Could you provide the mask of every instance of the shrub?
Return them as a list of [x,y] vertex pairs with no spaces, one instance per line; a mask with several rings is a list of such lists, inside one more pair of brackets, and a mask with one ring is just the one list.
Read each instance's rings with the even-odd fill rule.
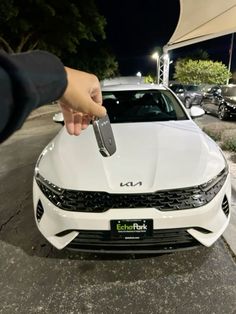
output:
[[227,130],[235,129],[236,131],[236,127],[235,125],[231,123],[223,122],[222,121],[220,122],[212,123],[208,125],[203,126],[202,130],[207,134],[214,140],[217,141],[221,141],[223,133]]
[[220,145],[222,149],[231,151],[236,152],[236,127],[235,129],[227,130],[224,131],[221,137],[221,141]]
[[183,83],[206,84],[225,84],[226,80],[232,76],[232,73],[229,74],[227,67],[221,62],[214,62],[210,60],[194,60],[184,58],[186,59],[181,59],[177,60],[175,67],[175,71],[174,78],[178,81]]

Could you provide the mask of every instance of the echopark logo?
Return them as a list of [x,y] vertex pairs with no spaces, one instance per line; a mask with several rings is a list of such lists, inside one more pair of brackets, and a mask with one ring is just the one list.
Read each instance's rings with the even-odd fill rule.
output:
[[131,182],[127,182],[125,183],[121,182],[120,185],[122,187],[129,187],[142,186],[142,182],[141,181],[134,183],[136,182],[129,181]]

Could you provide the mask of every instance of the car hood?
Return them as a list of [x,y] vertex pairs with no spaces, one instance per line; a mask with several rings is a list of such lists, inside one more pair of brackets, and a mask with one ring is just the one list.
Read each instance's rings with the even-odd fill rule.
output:
[[236,97],[234,96],[230,97],[228,96],[226,97],[225,95],[224,99],[225,101],[230,103],[234,105],[236,105]]
[[112,193],[153,192],[159,190],[189,187],[205,183],[219,173],[225,167],[225,161],[217,145],[190,120],[182,121],[116,124],[112,125],[117,147],[116,153],[110,157],[103,157],[99,152],[91,124],[79,137],[68,135],[64,127],[44,151],[38,164],[39,172],[43,177],[60,187],[69,189],[114,192]]
[[195,92],[191,91],[187,91],[186,93],[188,94],[195,95],[200,95],[198,96],[202,95],[202,92],[198,91],[193,91]]

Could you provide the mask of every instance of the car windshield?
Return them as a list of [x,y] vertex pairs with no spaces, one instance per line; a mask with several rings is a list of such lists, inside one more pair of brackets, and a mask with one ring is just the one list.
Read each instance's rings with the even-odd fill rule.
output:
[[187,91],[193,91],[193,92],[201,90],[200,89],[200,87],[196,85],[186,85],[185,87]]
[[181,85],[171,85],[170,88],[175,92],[179,92],[180,90],[183,91],[183,86]]
[[165,121],[172,120],[184,120],[188,119],[188,118],[181,106],[171,92],[164,90],[155,90],[133,91],[109,91],[103,92],[103,105],[106,107],[111,123],[139,122]]
[[231,86],[227,87],[222,87],[222,95],[232,97],[236,97],[236,86]]

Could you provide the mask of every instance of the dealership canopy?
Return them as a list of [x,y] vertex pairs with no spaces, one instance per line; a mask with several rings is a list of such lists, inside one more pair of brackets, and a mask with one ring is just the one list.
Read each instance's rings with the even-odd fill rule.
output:
[[170,50],[192,44],[217,37],[236,32],[236,0],[180,0],[180,15],[177,27],[171,38],[165,47],[167,51]]

